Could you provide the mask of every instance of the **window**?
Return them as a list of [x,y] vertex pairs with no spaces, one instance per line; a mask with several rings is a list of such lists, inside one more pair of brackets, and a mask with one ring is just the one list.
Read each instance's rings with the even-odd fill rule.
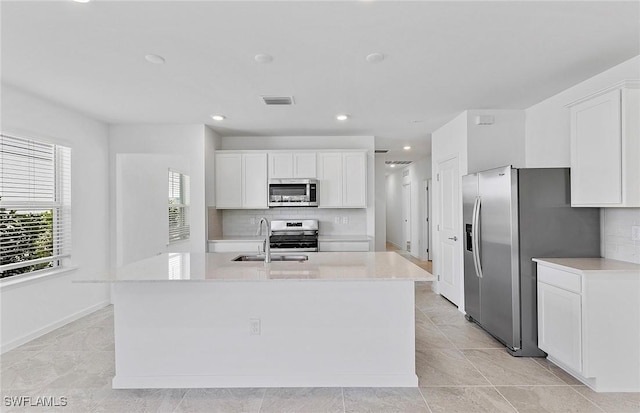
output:
[[71,215],[70,194],[71,190],[70,159],[70,148],[32,140],[0,135],[0,278],[8,277],[59,266],[63,258],[70,256],[71,238]]
[[168,215],[169,243],[172,243],[183,240],[188,240],[190,236],[190,229],[189,206],[190,202],[189,189],[189,176],[170,170],[169,169]]

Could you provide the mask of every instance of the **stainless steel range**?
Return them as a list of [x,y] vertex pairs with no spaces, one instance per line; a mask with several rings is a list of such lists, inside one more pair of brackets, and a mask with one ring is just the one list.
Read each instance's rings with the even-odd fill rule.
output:
[[273,220],[270,224],[271,233],[270,240],[270,245],[271,251],[282,252],[314,252],[318,251],[318,220]]

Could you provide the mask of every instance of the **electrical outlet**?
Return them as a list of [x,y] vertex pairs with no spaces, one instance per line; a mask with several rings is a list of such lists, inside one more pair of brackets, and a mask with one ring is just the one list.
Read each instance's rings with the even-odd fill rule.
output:
[[256,219],[255,217],[251,217],[249,220],[251,225],[255,225],[256,223]]
[[348,224],[349,222],[349,217],[347,216],[343,216],[342,219],[342,223],[344,224]]
[[260,335],[261,333],[261,323],[259,318],[253,318],[249,319],[249,331],[250,335]]
[[341,218],[339,216],[335,216],[337,217],[334,217],[334,223],[336,224],[340,224],[341,222]]
[[640,226],[638,225],[634,225],[632,226],[631,237],[632,241],[640,241]]

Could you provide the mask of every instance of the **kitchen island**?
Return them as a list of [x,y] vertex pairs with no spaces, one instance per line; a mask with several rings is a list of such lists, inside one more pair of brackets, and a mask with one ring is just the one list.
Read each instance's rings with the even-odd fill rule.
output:
[[288,262],[232,262],[237,253],[164,254],[118,268],[106,278],[90,281],[113,283],[116,373],[112,383],[114,388],[278,387],[412,387],[418,384],[415,368],[414,282],[434,280],[432,275],[393,252],[332,252],[328,253],[305,253],[309,260]]

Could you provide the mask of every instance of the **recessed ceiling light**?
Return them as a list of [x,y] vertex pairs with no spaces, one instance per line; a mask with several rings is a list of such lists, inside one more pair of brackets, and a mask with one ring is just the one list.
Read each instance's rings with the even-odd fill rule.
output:
[[216,121],[224,121],[222,120],[226,119],[226,117],[222,115],[212,115],[211,118]]
[[378,63],[384,60],[385,59],[385,55],[381,53],[377,52],[373,53],[372,53],[366,56],[366,61],[370,63]]
[[149,54],[145,56],[145,58],[148,62],[156,64],[161,64],[165,63],[165,59],[162,56],[153,54]]
[[395,168],[397,166],[395,164],[391,164],[389,165],[391,168]]
[[411,146],[404,146],[403,149],[406,150],[410,150],[411,148]]
[[337,116],[336,114],[336,119],[340,121],[346,121],[349,117],[349,115],[347,114],[338,114]]
[[254,56],[254,60],[259,63],[263,63],[264,64],[269,63],[273,61],[273,57],[271,55],[262,53],[261,54],[257,54]]
[[92,0],[73,0],[74,2],[81,3],[88,3]]

